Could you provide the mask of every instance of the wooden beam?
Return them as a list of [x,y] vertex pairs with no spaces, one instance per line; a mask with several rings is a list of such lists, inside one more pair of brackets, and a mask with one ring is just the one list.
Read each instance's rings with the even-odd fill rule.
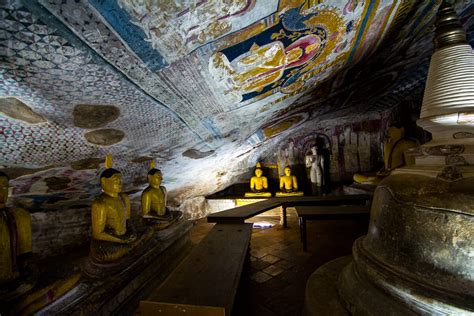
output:
[[173,272],[170,276],[150,297],[149,301],[161,303],[169,303],[177,305],[186,305],[224,308],[226,316],[230,314],[249,246],[252,230],[252,224],[217,224],[203,240],[195,247],[191,253]]
[[366,204],[366,202],[372,200],[372,195],[360,194],[362,195],[341,195],[319,196],[287,197],[280,197],[268,198],[267,200],[248,205],[242,206],[219,212],[214,213],[207,216],[208,222],[216,222],[216,223],[233,221],[234,222],[243,222],[247,219],[274,208],[281,206],[287,207],[311,205],[332,205],[355,204]]

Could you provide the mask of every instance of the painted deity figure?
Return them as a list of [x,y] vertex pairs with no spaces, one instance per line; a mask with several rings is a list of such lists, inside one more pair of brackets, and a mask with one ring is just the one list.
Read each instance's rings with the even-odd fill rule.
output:
[[166,216],[167,212],[166,207],[166,200],[167,192],[165,187],[161,185],[163,177],[160,170],[155,168],[155,163],[153,160],[150,165],[150,170],[148,173],[148,178],[149,186],[142,192],[141,200],[142,218],[153,218],[162,219]]
[[131,22],[141,28],[146,36],[146,40],[165,57],[167,61],[171,62],[186,55],[199,46],[216,39],[232,30],[232,17],[244,14],[252,10],[257,0],[228,0],[206,1],[167,1],[145,0],[118,0],[117,2],[132,18]]
[[25,275],[29,272],[27,267],[32,251],[32,239],[31,218],[30,214],[26,210],[19,208],[7,208],[6,203],[8,198],[9,178],[5,173],[0,172],[0,289],[0,299],[10,299],[20,295],[31,289],[36,284],[34,280]]
[[362,184],[369,184],[376,185],[385,177],[389,175],[394,169],[402,167],[406,165],[412,165],[415,163],[415,159],[407,154],[406,151],[411,148],[418,146],[418,142],[404,138],[404,128],[391,127],[388,129],[387,138],[383,147],[383,153],[384,167],[375,174],[355,174],[353,178],[355,182]]
[[284,169],[284,175],[280,177],[280,181],[279,188],[280,186],[280,191],[279,193],[278,191],[276,196],[302,196],[304,192],[298,191],[298,182],[296,176],[292,175],[291,173],[291,169],[288,165]]
[[109,262],[117,260],[130,252],[143,236],[138,236],[130,222],[131,212],[131,204],[128,195],[122,192],[122,174],[117,170],[112,168],[112,157],[108,154],[105,165],[107,169],[103,171],[100,177],[102,192],[92,203],[92,231],[91,254],[92,258],[99,262]]
[[260,163],[257,163],[256,166],[255,172],[255,176],[252,176],[250,182],[250,186],[251,192],[246,192],[245,195],[246,197],[257,196],[271,196],[271,192],[267,192],[268,188],[268,181],[267,177],[263,176],[263,171],[262,171]]
[[310,168],[310,180],[312,188],[312,194],[321,194],[321,189],[324,184],[324,159],[323,155],[319,154],[316,146],[311,146],[311,153],[305,156],[305,164],[307,168]]
[[209,69],[215,80],[221,84],[226,83],[228,87],[227,93],[239,94],[240,95],[252,92],[260,92],[267,86],[281,79],[286,69],[297,67],[303,65],[311,60],[319,51],[322,47],[320,37],[313,35],[308,35],[299,39],[287,47],[280,41],[275,41],[265,45],[261,46],[254,44],[249,51],[239,56],[230,62],[223,53],[219,52],[213,55],[210,60]]

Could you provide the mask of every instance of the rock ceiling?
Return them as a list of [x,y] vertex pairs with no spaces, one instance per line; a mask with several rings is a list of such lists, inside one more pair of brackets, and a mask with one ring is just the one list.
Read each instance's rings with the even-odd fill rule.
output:
[[[166,186],[179,201],[189,197],[208,194],[224,188],[238,175],[247,172],[261,155],[283,138],[309,124],[315,124],[329,114],[339,115],[343,111],[362,114],[392,106],[423,85],[431,51],[432,21],[440,1],[342,0],[338,1],[294,0],[213,0],[206,1],[100,0],[55,0],[21,1],[10,0],[1,2],[0,132],[1,164],[12,177],[13,194],[29,208],[56,208],[80,200],[88,200],[99,191],[98,177],[104,155],[111,152],[115,159],[115,167],[123,171],[127,190],[143,188],[149,160],[154,158],[164,172]],[[474,5],[468,1],[456,1],[455,6],[472,42]]]

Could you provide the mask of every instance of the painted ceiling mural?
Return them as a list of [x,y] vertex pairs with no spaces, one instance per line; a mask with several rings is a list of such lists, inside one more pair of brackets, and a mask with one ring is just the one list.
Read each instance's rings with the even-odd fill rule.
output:
[[[145,185],[148,162],[154,158],[165,173],[165,184],[178,200],[211,193],[224,188],[254,165],[260,154],[268,151],[290,133],[308,129],[326,116],[343,111],[376,111],[392,107],[416,89],[422,88],[431,51],[432,23],[439,1],[340,0],[336,1],[310,0],[166,0],[43,0],[33,1],[10,0],[1,2],[0,41],[0,148],[2,155],[0,166],[14,175],[12,194],[29,208],[56,208],[74,201],[87,201],[99,191],[98,178],[105,153],[113,153],[116,168],[123,170],[127,191],[136,192]],[[474,5],[469,1],[454,1],[472,43]],[[367,99],[368,94],[381,97]]]

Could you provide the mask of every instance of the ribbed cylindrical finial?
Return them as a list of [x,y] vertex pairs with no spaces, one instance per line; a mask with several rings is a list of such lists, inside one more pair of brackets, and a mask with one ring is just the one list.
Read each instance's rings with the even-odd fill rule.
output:
[[466,41],[465,33],[452,7],[444,1],[439,9],[436,24],[435,44],[436,50],[431,59],[429,71],[424,93],[422,108],[417,124],[433,134],[433,142],[443,142],[449,139],[458,141],[457,135],[461,132],[465,135],[473,134],[474,127],[471,121],[474,111],[474,52],[471,47]]
[[458,44],[467,44],[466,36],[461,24],[455,12],[449,3],[443,1],[440,7],[438,12],[437,17],[435,24],[436,28],[435,33],[435,46],[437,49],[448,46]]

